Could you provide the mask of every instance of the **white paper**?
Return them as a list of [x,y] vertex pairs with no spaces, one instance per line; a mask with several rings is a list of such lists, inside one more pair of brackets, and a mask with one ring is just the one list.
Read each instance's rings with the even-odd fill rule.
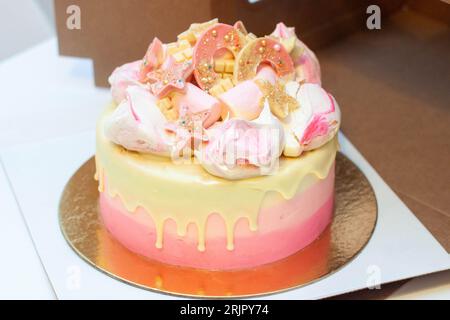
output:
[[0,224],[1,228],[0,237],[0,299],[53,299],[55,296],[44,270],[31,238],[27,230],[25,222],[21,214],[9,185],[7,177],[2,167],[0,158]]

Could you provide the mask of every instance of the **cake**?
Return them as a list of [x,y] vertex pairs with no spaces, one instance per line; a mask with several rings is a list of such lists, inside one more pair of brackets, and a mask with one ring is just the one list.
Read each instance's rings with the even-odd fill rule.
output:
[[96,136],[96,175],[100,192],[99,205],[102,221],[110,234],[129,250],[147,258],[171,265],[212,270],[232,270],[256,267],[286,258],[309,245],[321,235],[333,219],[335,157],[338,149],[337,134],[340,123],[340,110],[335,98],[321,87],[320,66],[314,53],[298,39],[294,29],[279,23],[270,35],[260,37],[248,32],[241,21],[231,25],[220,23],[216,19],[203,23],[194,23],[172,43],[164,43],[154,37],[143,59],[115,68],[109,79],[113,99],[99,118]]

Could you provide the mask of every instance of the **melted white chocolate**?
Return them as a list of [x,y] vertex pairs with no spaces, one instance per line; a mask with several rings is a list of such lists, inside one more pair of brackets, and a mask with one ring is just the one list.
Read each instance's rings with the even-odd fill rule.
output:
[[198,231],[198,250],[204,251],[207,218],[213,213],[218,213],[225,222],[227,233],[227,249],[234,250],[234,228],[237,221],[242,218],[248,219],[251,230],[257,230],[258,216],[261,205],[268,194],[274,192],[289,200],[318,180],[304,178],[312,175],[319,179],[324,179],[333,165],[338,147],[337,137],[318,149],[307,152],[298,158],[280,158],[279,169],[272,175],[233,181],[213,176],[205,171],[197,162],[175,164],[170,158],[128,151],[108,140],[104,135],[104,120],[114,111],[115,105],[111,104],[102,115],[97,125],[96,177],[99,181],[99,191],[108,193],[110,197],[119,197],[127,210],[132,213],[140,206],[151,215],[156,227],[156,248],[163,248],[164,223],[169,219],[173,219],[177,225],[177,233],[181,236],[185,235],[188,225],[194,222]]

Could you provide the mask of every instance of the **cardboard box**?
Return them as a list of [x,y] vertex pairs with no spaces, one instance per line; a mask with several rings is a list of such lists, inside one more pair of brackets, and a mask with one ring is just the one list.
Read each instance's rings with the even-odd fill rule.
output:
[[433,1],[427,3],[427,15],[405,8],[387,20],[383,20],[381,30],[359,32],[332,46],[316,52],[321,63],[324,87],[336,96],[343,114],[343,131],[387,182],[447,251],[450,253],[450,61],[450,29],[449,24],[430,17],[430,12],[450,16],[450,6],[435,0],[436,10],[429,10],[429,6]]

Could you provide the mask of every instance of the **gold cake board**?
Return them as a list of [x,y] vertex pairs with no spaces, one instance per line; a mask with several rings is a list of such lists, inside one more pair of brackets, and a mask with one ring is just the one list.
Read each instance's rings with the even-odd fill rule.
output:
[[79,168],[68,182],[63,192],[59,208],[59,216],[61,229],[65,238],[73,250],[82,258],[94,267],[112,277],[138,287],[163,293],[183,296],[212,298],[237,297],[245,297],[270,294],[298,288],[319,280],[335,272],[347,264],[365,247],[372,235],[377,221],[377,202],[370,184],[362,172],[347,158],[339,152],[336,159],[335,218],[318,239],[302,250],[284,259],[254,268],[228,271],[213,271],[169,265],[143,257],[128,250],[110,235],[101,222],[98,206],[99,195],[94,177],[96,161],[92,158]]

